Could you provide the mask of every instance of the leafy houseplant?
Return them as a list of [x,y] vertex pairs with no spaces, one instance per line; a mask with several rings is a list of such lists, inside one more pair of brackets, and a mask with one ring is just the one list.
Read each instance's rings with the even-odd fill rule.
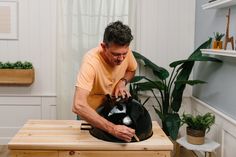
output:
[[0,69],[32,69],[33,67],[32,63],[27,61],[24,62],[18,61],[14,63],[7,62],[5,63],[0,62]]
[[214,33],[214,38],[213,45],[213,49],[222,49],[222,43],[224,43],[220,40],[223,38],[224,34],[223,33],[215,32]]
[[215,116],[211,113],[207,112],[209,113],[207,113],[203,115],[198,115],[194,116],[191,114],[183,114],[182,118],[181,119],[181,125],[186,124],[187,124],[186,133],[187,131],[187,141],[192,144],[203,144],[204,142],[205,133],[209,132],[210,131],[210,127],[214,124],[215,120]]
[[[145,76],[135,76],[130,85],[130,93],[135,99],[139,100],[139,91],[151,91],[154,97],[158,104],[159,108],[155,107],[154,108],[156,112],[160,118],[162,122],[162,127],[165,133],[170,136],[175,141],[177,138],[181,120],[178,112],[181,106],[183,93],[186,86],[186,84],[193,85],[201,83],[206,83],[200,80],[189,80],[189,77],[192,71],[195,61],[207,61],[222,62],[218,59],[207,56],[202,56],[201,49],[207,48],[211,44],[212,38],[205,42],[192,53],[189,58],[184,60],[180,60],[173,62],[169,65],[172,69],[171,76],[168,71],[162,67],[160,67],[142,55],[136,52],[133,53],[137,61],[144,64],[144,66],[150,68],[155,76],[154,80]],[[157,95],[154,90],[159,90],[160,97],[160,101]],[[148,97],[144,102],[148,101]]]
[[214,31],[214,36],[216,41],[221,41],[221,40],[224,35],[223,33],[215,32]]
[[33,83],[34,79],[34,69],[32,63],[30,62],[25,61],[25,62],[18,61],[14,63],[7,62],[5,63],[0,62],[0,85],[29,85]]

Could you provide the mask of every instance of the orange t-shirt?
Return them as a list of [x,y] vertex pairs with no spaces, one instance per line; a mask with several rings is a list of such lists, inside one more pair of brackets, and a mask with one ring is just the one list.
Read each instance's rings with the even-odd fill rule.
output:
[[82,62],[79,73],[78,72],[76,86],[91,92],[90,93],[87,99],[87,100],[89,104],[92,108],[97,109],[101,104],[106,94],[112,94],[115,87],[119,80],[123,77],[124,77],[126,71],[135,71],[137,67],[137,63],[130,49],[126,57],[120,65],[113,67],[106,63],[104,59],[102,58],[101,53],[103,50],[101,46],[99,46],[86,53],[85,55]]

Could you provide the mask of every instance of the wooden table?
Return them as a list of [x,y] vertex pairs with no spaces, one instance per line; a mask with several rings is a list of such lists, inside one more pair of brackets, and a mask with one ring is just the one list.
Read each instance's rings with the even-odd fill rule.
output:
[[10,157],[78,157],[139,157],[143,156],[154,157],[170,157],[171,152],[173,149],[173,145],[172,143],[159,126],[158,123],[153,121],[153,136],[145,141],[130,143],[116,143],[103,141],[96,138],[90,135],[89,131],[85,130],[80,130],[80,126],[83,121],[69,120],[29,120],[18,132],[12,139],[8,144],[10,152]]

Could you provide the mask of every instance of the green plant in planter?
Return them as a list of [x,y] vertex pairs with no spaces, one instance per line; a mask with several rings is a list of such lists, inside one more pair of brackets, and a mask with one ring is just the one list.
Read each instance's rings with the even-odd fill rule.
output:
[[0,62],[0,69],[32,69],[33,67],[32,63],[27,61],[24,62],[18,61],[14,63],[8,62],[4,63]]
[[196,145],[204,144],[205,140],[205,134],[210,131],[210,127],[214,124],[215,120],[215,116],[211,113],[207,112],[209,113],[207,113],[203,115],[197,115],[195,116],[191,114],[183,114],[182,118],[181,119],[181,125],[185,124],[187,125],[186,129],[187,137],[187,141],[192,144],[198,144]]
[[191,114],[186,114],[184,113],[181,119],[181,125],[186,124],[187,126],[188,127],[195,130],[203,130],[205,132],[206,130],[206,133],[210,131],[210,127],[215,123],[215,116],[213,114],[208,112],[209,113],[207,113],[203,115],[197,115],[195,116]]
[[[166,69],[157,65],[148,59],[144,56],[138,53],[133,51],[133,53],[137,61],[144,65],[146,67],[150,68],[155,76],[155,78],[149,78],[145,76],[135,76],[130,85],[130,92],[133,97],[134,98],[140,101],[139,98],[139,91],[151,91],[159,107],[154,107],[155,110],[162,122],[162,127],[165,133],[170,136],[174,140],[176,140],[179,130],[181,120],[178,112],[181,106],[183,93],[186,86],[186,84],[193,85],[206,82],[199,80],[189,80],[189,77],[192,71],[195,61],[206,61],[221,62],[221,60],[207,56],[203,56],[200,49],[204,49],[209,47],[211,43],[212,39],[211,38],[205,42],[194,51],[188,58],[184,60],[180,60],[173,62],[169,65],[172,69],[171,76]],[[159,90],[160,100],[159,100],[155,90]],[[148,101],[148,97],[144,102]]]
[[216,41],[221,41],[221,40],[225,34],[217,32],[214,32],[214,37]]

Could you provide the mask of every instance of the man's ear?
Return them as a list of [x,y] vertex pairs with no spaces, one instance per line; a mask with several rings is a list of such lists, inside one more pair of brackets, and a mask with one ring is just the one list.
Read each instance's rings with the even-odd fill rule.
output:
[[103,42],[100,44],[103,49],[107,48],[106,47],[106,44]]

